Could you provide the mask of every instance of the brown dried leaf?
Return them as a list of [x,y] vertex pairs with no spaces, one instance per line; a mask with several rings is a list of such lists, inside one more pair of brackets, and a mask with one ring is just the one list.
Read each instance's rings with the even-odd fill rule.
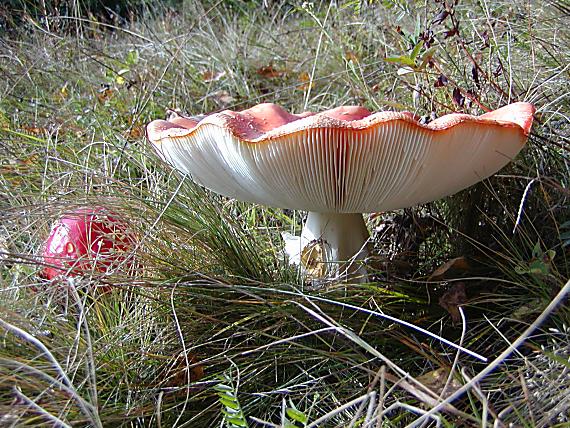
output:
[[298,79],[302,84],[297,87],[299,89],[304,91],[314,87],[314,82],[312,82],[309,73],[305,72],[301,72],[303,73],[300,73]]
[[226,75],[225,71],[218,72],[212,71],[206,71],[202,73],[202,77],[203,81],[207,83],[214,82],[219,80]]
[[459,32],[457,28],[453,28],[445,32],[444,33],[444,39],[446,39],[459,34]]
[[46,128],[42,127],[28,126],[25,125],[21,127],[25,132],[31,135],[37,136],[41,136],[46,134],[48,132]]
[[448,84],[448,80],[446,76],[442,74],[441,73],[438,77],[438,78],[434,84],[434,87],[442,87],[447,85]]
[[461,256],[456,258],[451,259],[441,265],[432,273],[428,279],[430,281],[440,280],[444,278],[445,274],[453,272],[455,274],[462,272],[468,271],[470,269],[470,265],[468,261],[465,257]]
[[136,140],[140,138],[144,135],[144,128],[141,126],[135,126],[123,132],[123,136],[128,139]]
[[370,89],[373,93],[377,93],[378,92],[382,89],[382,85],[379,83],[375,83]]
[[[386,380],[398,386],[414,396],[419,400],[429,406],[432,407],[438,404],[437,395],[430,389],[424,386],[425,391],[421,390],[415,383],[411,383],[402,378],[397,377],[387,372],[385,375]],[[454,415],[460,416],[461,414],[455,407],[450,404],[446,404],[442,409],[444,411]]]
[[346,61],[351,61],[355,63],[359,61],[359,59],[357,55],[352,51],[347,51],[344,53],[344,57]]
[[454,324],[458,324],[461,320],[461,316],[459,311],[459,307],[467,302],[467,298],[465,288],[465,284],[462,282],[458,282],[453,285],[453,287],[443,294],[439,299],[439,305],[445,309],[450,315]]
[[260,76],[264,78],[272,79],[273,78],[278,78],[283,76],[287,73],[283,70],[280,70],[275,68],[272,64],[265,66],[260,67],[256,71],[256,73]]
[[196,355],[192,354],[188,354],[188,363],[192,367],[187,367],[185,355],[179,354],[174,360],[172,364],[167,367],[164,376],[168,386],[182,386],[188,384],[188,376],[191,383],[192,382],[196,382],[204,377],[204,369],[201,364],[197,364],[199,361]]
[[113,96],[113,90],[108,85],[104,85],[96,94],[97,97],[100,102],[103,102],[109,99]]

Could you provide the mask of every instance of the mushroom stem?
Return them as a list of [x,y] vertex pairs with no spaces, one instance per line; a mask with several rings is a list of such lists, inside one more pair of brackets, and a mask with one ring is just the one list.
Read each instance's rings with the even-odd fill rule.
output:
[[352,278],[358,276],[366,282],[366,270],[359,261],[364,259],[368,254],[367,242],[370,235],[361,214],[355,213],[344,214],[340,213],[331,213],[309,212],[307,219],[301,234],[302,251],[301,256],[301,264],[305,270],[310,269],[311,262],[307,263],[312,258],[309,252],[312,245],[320,245],[322,252],[319,258],[322,263],[330,264],[326,270],[329,277]]

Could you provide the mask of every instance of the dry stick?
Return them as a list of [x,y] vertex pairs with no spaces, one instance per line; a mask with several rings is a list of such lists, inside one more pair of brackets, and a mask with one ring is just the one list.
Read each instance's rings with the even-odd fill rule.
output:
[[[390,395],[396,388],[400,388],[412,395],[418,400],[428,406],[434,406],[438,403],[437,394],[426,386],[410,376],[406,378],[399,378],[389,373],[385,373],[385,379],[394,385],[388,390],[387,395]],[[451,405],[446,405],[444,411],[465,421],[477,422],[475,417],[457,409]],[[383,409],[379,414],[385,413],[385,409]],[[420,390],[419,385],[425,392]],[[410,379],[409,383],[406,379]],[[410,383],[414,380],[414,384]]]
[[[371,395],[364,423],[363,422],[362,428],[370,428],[375,419],[374,414],[375,416],[379,404],[377,403],[375,390],[377,384],[380,379],[382,383],[380,389],[380,393],[383,394],[384,374],[385,366],[383,365],[377,372],[373,380],[369,385],[367,389],[367,393],[373,392],[375,393],[373,396]],[[356,417],[354,417],[351,423],[352,427],[356,421]],[[381,401],[382,397],[379,397],[379,402]]]
[[349,408],[362,402],[366,402],[369,398],[373,397],[377,394],[373,391],[364,395],[354,399],[335,409],[306,426],[306,428],[314,428],[319,427],[321,423],[326,421],[340,413],[341,413]]
[[373,416],[376,409],[376,391],[372,391],[371,396],[368,407],[365,419],[365,424],[364,428],[369,427],[373,422]]
[[[498,418],[496,412],[492,411],[489,407],[489,403],[487,399],[477,384],[473,384],[473,388],[476,396],[478,396],[482,404],[481,419],[481,426],[486,427],[487,425],[488,413],[492,413],[493,417],[496,419]],[[463,377],[468,383],[472,380],[467,374],[465,369],[462,369],[461,374],[462,372]]]
[[157,398],[156,409],[156,423],[158,428],[162,428],[162,404],[164,393],[164,391],[160,391]]
[[[530,403],[530,399],[531,400],[529,391],[524,375],[523,371],[519,371],[519,379],[526,403]],[[527,408],[528,408],[529,414],[531,420],[532,426],[537,426],[533,410],[532,411],[532,406],[529,405]]]
[[472,387],[472,385],[480,382],[490,373],[500,366],[504,360],[522,344],[547,318],[570,291],[570,280],[569,280],[536,320],[504,351],[484,369],[469,382],[452,394],[414,422],[407,426],[411,428],[417,427],[429,417],[437,412],[444,407],[460,397]]
[[370,400],[364,400],[358,408],[353,416],[351,417],[351,421],[347,428],[354,428],[366,406],[367,410],[365,420],[366,422],[372,414],[376,400],[376,391],[369,387],[367,391],[367,395]]
[[316,335],[325,332],[332,331],[336,330],[336,327],[327,327],[297,335],[275,341],[271,342],[271,343],[260,346],[254,349],[248,350],[241,353],[241,355],[247,355],[279,344],[292,342],[292,341],[313,335]]
[[249,416],[249,419],[254,422],[255,422],[261,426],[263,426],[271,428],[281,428],[286,425],[279,425],[266,421],[263,420],[253,416]]
[[[401,402],[399,400],[385,409],[384,413],[387,413],[395,409],[399,408],[409,411],[407,412],[415,413],[426,414],[426,411],[418,407],[414,406]],[[433,415],[429,416],[435,421],[437,427],[441,426],[441,419],[439,415]]]

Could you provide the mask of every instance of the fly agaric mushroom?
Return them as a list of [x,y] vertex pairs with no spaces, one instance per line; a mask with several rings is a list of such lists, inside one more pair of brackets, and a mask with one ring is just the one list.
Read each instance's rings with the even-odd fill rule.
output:
[[381,112],[373,114],[363,107],[343,106],[319,113],[290,114],[275,104],[261,104],[241,112],[227,110],[198,119],[179,117],[151,122],[147,127],[147,136],[161,158],[192,177],[194,181],[213,191],[232,198],[271,206],[310,211],[299,239],[306,269],[311,267],[310,244],[320,243],[320,254],[316,257],[322,262],[345,262],[352,258],[362,258],[367,254],[366,245],[369,235],[361,213],[394,210],[432,201],[455,193],[492,175],[512,160],[525,144],[532,124],[534,106],[521,101],[477,117],[465,114],[449,114],[424,125],[419,123],[413,114],[406,112]]
[[127,234],[125,225],[117,220],[101,207],[93,208],[80,208],[62,215],[54,225],[43,247],[43,259],[47,266],[42,270],[42,276],[50,280],[65,276],[85,275],[94,272],[104,272],[124,261],[128,250],[132,247],[132,237]]

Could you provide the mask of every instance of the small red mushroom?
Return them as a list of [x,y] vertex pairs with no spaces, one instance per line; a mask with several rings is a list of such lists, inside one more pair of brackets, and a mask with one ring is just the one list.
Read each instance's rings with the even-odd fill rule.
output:
[[41,274],[45,278],[51,280],[67,276],[79,276],[96,272],[104,272],[114,267],[125,261],[126,254],[133,246],[132,236],[126,232],[126,225],[118,220],[105,209],[101,207],[93,208],[79,208],[62,215],[52,229],[43,247],[43,260],[46,265]]

